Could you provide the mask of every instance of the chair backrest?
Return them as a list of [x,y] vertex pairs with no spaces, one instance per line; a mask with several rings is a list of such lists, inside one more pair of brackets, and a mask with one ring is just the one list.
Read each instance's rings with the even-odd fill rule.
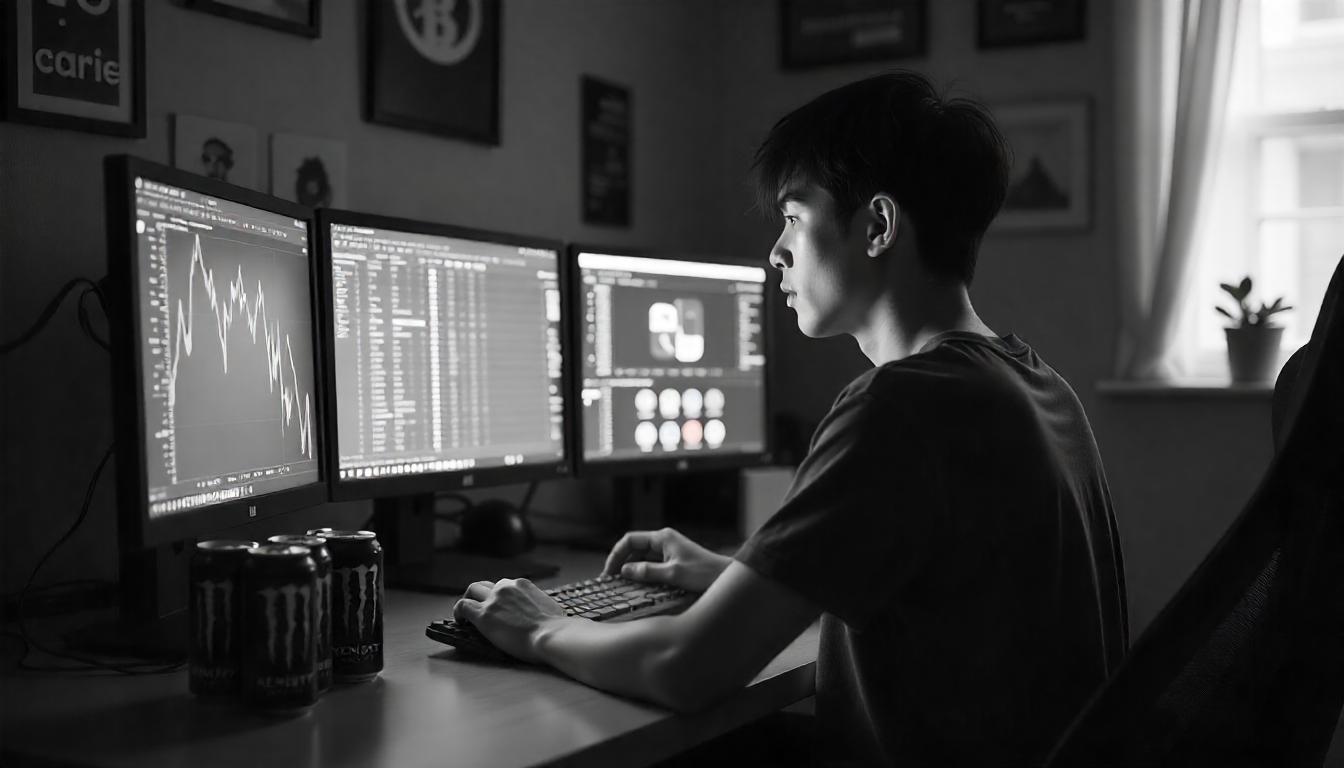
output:
[[1138,640],[1114,676],[1101,687],[1055,747],[1047,762],[1050,767],[1235,765],[1296,766],[1322,764],[1344,702],[1344,306],[1344,258],[1332,278],[1310,340],[1294,369],[1279,381],[1277,452],[1255,493],[1224,536]]

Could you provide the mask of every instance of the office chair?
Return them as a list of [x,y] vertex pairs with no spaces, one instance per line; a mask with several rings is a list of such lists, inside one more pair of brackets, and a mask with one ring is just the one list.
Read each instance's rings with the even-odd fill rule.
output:
[[1344,699],[1344,306],[1344,263],[1342,259],[1330,282],[1309,343],[1298,353],[1296,365],[1280,378],[1274,394],[1280,430],[1275,457],[1253,496],[1222,538],[1134,646],[1125,661],[1076,718],[1046,761],[1051,768],[1110,766],[1320,766],[1327,754]]

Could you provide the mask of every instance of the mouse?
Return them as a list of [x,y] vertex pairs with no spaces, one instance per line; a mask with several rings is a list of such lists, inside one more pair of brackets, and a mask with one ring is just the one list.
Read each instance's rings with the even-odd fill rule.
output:
[[496,557],[512,557],[533,549],[535,545],[535,536],[526,515],[516,506],[501,499],[489,499],[475,504],[463,512],[460,523],[462,533],[457,547],[465,552]]

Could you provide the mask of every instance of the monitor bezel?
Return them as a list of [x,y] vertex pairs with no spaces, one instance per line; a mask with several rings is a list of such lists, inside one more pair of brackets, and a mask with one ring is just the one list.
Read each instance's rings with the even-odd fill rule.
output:
[[[761,320],[766,358],[763,374],[763,445],[761,451],[722,453],[687,453],[669,457],[628,459],[590,460],[585,457],[583,447],[583,420],[581,412],[582,366],[577,364],[570,380],[570,401],[574,404],[575,418],[571,436],[576,475],[580,477],[607,477],[633,475],[667,475],[710,470],[771,466],[774,460],[774,427],[773,396],[775,356],[771,304],[766,293],[763,299]],[[581,253],[605,254],[653,259],[687,261],[755,267],[761,266],[757,261],[695,251],[680,252],[588,243],[571,243],[567,248],[565,261],[569,271],[570,305],[576,308],[571,324],[569,342],[576,355],[582,355],[582,324],[577,316],[582,298],[582,274],[577,262]],[[768,269],[764,286],[768,289],[770,278]]]
[[[572,444],[569,438],[576,413],[569,386],[572,347],[568,344],[571,321],[564,243],[555,239],[341,209],[318,209],[316,218],[318,264],[322,313],[323,382],[330,404],[325,413],[330,444],[326,466],[331,500],[339,501],[402,496],[566,478],[573,474]],[[557,281],[560,287],[561,314],[560,333],[561,340],[562,456],[556,460],[512,466],[479,468],[377,478],[340,478],[334,351],[333,298],[329,228],[334,224],[392,230],[437,236],[504,243],[508,245],[553,250],[556,254]]]
[[114,425],[117,458],[119,543],[123,551],[138,551],[173,542],[212,536],[235,527],[323,503],[327,498],[324,388],[321,379],[323,351],[317,335],[312,340],[314,381],[315,443],[318,451],[317,478],[310,483],[223,503],[194,508],[154,519],[149,512],[147,471],[143,355],[139,341],[143,335],[138,289],[141,276],[137,235],[132,224],[136,216],[134,180],[139,177],[307,222],[308,234],[310,317],[314,330],[320,321],[312,209],[286,200],[129,155],[120,154],[104,157],[104,179],[108,280],[108,318],[111,343]]

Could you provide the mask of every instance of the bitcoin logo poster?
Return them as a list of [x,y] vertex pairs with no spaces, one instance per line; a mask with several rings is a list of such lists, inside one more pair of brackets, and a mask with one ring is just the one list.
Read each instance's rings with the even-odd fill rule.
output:
[[500,0],[390,0],[370,5],[369,52],[371,67],[367,100],[370,121],[492,144],[499,143]]

